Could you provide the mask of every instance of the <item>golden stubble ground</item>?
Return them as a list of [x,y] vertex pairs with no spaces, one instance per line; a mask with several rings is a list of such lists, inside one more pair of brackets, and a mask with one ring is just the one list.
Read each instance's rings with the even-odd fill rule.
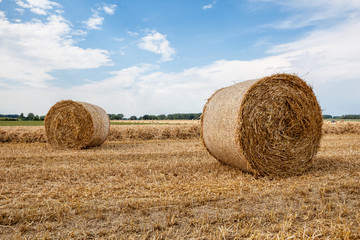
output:
[[0,143],[0,239],[98,239],[102,238],[125,239],[360,239],[360,135],[327,135],[323,137],[320,150],[313,165],[306,173],[299,176],[278,179],[258,178],[218,162],[207,153],[199,139],[136,140],[106,141],[102,146],[85,150],[54,150],[46,143]]

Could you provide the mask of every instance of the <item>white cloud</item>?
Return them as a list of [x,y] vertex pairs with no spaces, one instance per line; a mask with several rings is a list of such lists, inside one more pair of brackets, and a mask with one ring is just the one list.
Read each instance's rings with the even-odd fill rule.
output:
[[104,18],[98,15],[98,13],[94,13],[88,20],[84,22],[89,30],[94,29],[100,29],[100,26],[103,24]]
[[173,57],[176,53],[174,49],[170,47],[170,42],[166,39],[166,35],[161,34],[158,32],[154,30],[148,32],[145,36],[141,38],[141,41],[138,46],[141,49],[149,51],[159,55],[161,55],[161,61],[166,62],[173,60]]
[[23,1],[21,0],[16,0],[16,4],[21,7],[24,8],[29,8],[31,12],[41,15],[47,15],[47,11],[50,10],[51,10],[55,7],[60,7],[61,5],[55,2],[54,2],[47,0],[27,0]]
[[352,20],[340,25],[335,26],[329,29],[323,30],[318,30],[313,32],[304,38],[300,40],[291,43],[279,45],[272,48],[269,52],[275,54],[289,61],[295,70],[305,73],[306,72],[311,71],[311,76],[318,82],[324,82],[338,79],[360,77],[360,68],[358,67],[360,63],[360,57],[358,53],[360,52],[360,35],[357,30],[360,29],[360,19],[356,20]]
[[114,14],[117,7],[117,5],[113,4],[109,5],[106,5],[102,7],[102,10],[107,14],[112,15]]
[[24,15],[23,14],[25,10],[22,8],[15,8],[16,11],[20,13],[20,15]]
[[203,10],[210,9],[216,4],[217,0],[214,0],[213,2],[209,4],[202,7]]
[[251,0],[257,2],[271,2],[282,7],[287,11],[291,11],[293,13],[291,17],[283,21],[270,24],[274,27],[280,29],[287,29],[300,28],[324,22],[328,23],[332,20],[339,20],[356,18],[360,16],[360,1],[356,0],[330,0],[332,1],[324,0],[316,0],[318,1],[308,0],[299,1],[295,0]]
[[112,92],[124,88],[128,88],[136,84],[135,81],[140,75],[148,71],[156,69],[156,66],[149,64],[142,64],[138,66],[134,66],[116,71],[112,71],[109,73],[113,76],[103,80],[104,81],[90,83],[79,87],[75,87],[74,89],[82,91],[86,90],[86,92],[91,91],[89,92],[100,91],[106,93]]
[[[48,88],[41,96],[32,96],[32,102],[36,97],[38,104],[33,104],[32,111],[43,115],[54,103],[62,99],[71,99],[85,101],[95,103],[103,107],[107,112],[114,113],[123,113],[127,116],[149,114],[156,114],[180,112],[200,112],[207,98],[217,89],[234,83],[253,78],[261,77],[265,74],[272,74],[279,71],[284,71],[289,67],[287,62],[272,56],[271,58],[261,59],[253,61],[230,61],[222,60],[206,66],[190,68],[180,72],[165,73],[157,70],[159,66],[145,64],[131,67],[111,72],[112,76],[99,82],[93,82],[78,86],[65,89],[55,88]],[[38,90],[15,89],[0,90],[0,94],[5,97],[12,94],[16,95],[20,94],[24,98],[28,97]],[[24,111],[24,106],[15,100],[11,109],[16,112]],[[6,109],[7,105],[0,102],[0,109]]]
[[108,5],[105,4],[104,6],[100,7],[96,10],[92,10],[93,13],[91,17],[86,21],[84,21],[85,24],[88,29],[91,30],[95,29],[98,30],[103,23],[104,22],[104,18],[101,15],[102,12],[104,12],[109,15],[113,15],[115,12],[117,5],[114,4]]
[[140,35],[138,32],[127,31],[127,34],[132,37],[136,37]]
[[[224,60],[218,61],[206,66],[186,69],[180,72],[165,73],[158,70],[158,66],[145,64],[131,67],[111,72],[112,76],[99,82],[93,82],[78,86],[65,89],[55,88],[49,88],[41,94],[31,97],[31,101],[38,102],[37,104],[33,104],[31,109],[38,114],[45,114],[48,109],[56,102],[62,99],[71,99],[84,101],[96,104],[103,107],[108,113],[122,113],[127,116],[149,114],[165,114],[177,112],[200,112],[207,99],[215,90],[244,80],[256,78],[275,73],[285,71],[290,67],[289,63],[278,57],[272,57],[251,61],[228,61]],[[25,99],[31,96],[31,93],[36,93],[37,89],[31,90],[21,89],[16,89],[0,90],[0,94],[5,97],[12,95],[20,95]],[[23,102],[15,100],[12,104],[12,111],[21,112],[30,107],[24,108]],[[0,102],[0,109],[7,109],[6,104]]]
[[6,79],[20,83],[24,83],[31,86],[44,86],[44,82],[54,78],[48,73],[54,70],[67,69],[75,69],[96,68],[110,63],[109,54],[107,51],[98,49],[83,49],[74,45],[71,34],[72,30],[66,20],[62,16],[51,15],[43,22],[39,20],[30,22],[18,23],[11,23],[4,17],[0,18],[0,66],[2,66],[0,73],[0,79]]

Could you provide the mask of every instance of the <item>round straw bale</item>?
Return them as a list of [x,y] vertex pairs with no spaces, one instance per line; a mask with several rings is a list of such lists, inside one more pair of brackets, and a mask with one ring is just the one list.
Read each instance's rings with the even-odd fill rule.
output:
[[204,107],[201,119],[201,138],[206,148],[212,156],[224,163],[258,175],[283,176],[296,175],[306,170],[312,162],[313,157],[319,149],[323,123],[321,109],[311,87],[297,76],[288,74],[277,74],[263,78],[242,82],[216,91],[207,102]]
[[88,103],[69,100],[65,100],[57,103],[53,106],[51,108],[47,114],[45,120],[45,127],[48,141],[54,148],[64,148],[81,149],[101,145],[106,139],[109,133],[110,121],[108,116],[104,110],[98,106]]

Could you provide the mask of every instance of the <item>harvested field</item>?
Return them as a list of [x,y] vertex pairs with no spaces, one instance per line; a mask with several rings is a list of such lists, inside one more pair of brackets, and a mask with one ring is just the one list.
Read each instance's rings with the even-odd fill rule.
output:
[[[200,138],[200,124],[187,124],[185,125],[112,125],[110,128],[110,132],[107,141],[126,140],[140,140],[163,139],[195,139]],[[34,126],[30,127],[26,126],[20,127],[13,127],[8,126],[4,127],[0,127],[0,142],[13,142],[22,143],[43,142],[47,142],[45,130],[43,126]]]
[[116,125],[117,124],[148,124],[159,125],[163,124],[170,125],[180,125],[193,124],[197,124],[201,121],[197,120],[112,120],[111,122]]
[[8,142],[19,143],[43,142],[47,142],[47,139],[45,130],[44,126],[1,126],[0,129],[0,142],[4,143]]
[[360,122],[354,122],[340,121],[334,122],[324,121],[323,128],[323,134],[360,134]]
[[[196,139],[200,138],[200,125],[199,121],[194,121],[183,121],[183,123],[178,122],[177,124],[162,124],[130,125],[110,125],[110,132],[107,141],[128,140],[139,140],[174,139]],[[0,126],[0,142],[5,143],[24,143],[47,142],[44,126]],[[360,134],[360,122],[340,122],[332,123],[324,120],[323,129],[323,134]]]
[[[311,168],[302,175],[285,178],[256,178],[252,175],[222,164],[209,155],[201,143],[198,135],[175,135],[162,139],[157,134],[151,133],[155,138],[129,134],[131,132],[152,131],[164,131],[166,126],[122,126],[121,134],[128,131],[125,135],[110,137],[102,146],[83,150],[55,150],[40,137],[37,141],[0,143],[0,239],[90,239],[103,238],[126,239],[360,239],[360,227],[360,135],[352,134],[327,134],[323,136],[320,149]],[[41,130],[36,127],[28,127],[27,131],[14,129],[17,133],[38,135]],[[9,129],[0,128],[1,135]],[[182,126],[182,131],[189,132],[186,126]]]

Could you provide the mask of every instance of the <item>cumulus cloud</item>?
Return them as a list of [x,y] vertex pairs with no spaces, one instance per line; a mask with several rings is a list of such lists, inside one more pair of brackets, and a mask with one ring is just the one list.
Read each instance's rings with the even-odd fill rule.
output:
[[358,68],[360,61],[360,56],[356,53],[360,53],[360,34],[358,34],[357,29],[360,29],[360,19],[357,20],[351,20],[344,23],[325,30],[318,30],[311,33],[302,39],[294,42],[276,46],[269,50],[269,53],[277,55],[289,61],[295,70],[295,65],[298,72],[299,71],[306,72],[311,70],[311,75],[316,81],[323,82],[339,79],[348,78],[360,77],[360,69]]
[[166,35],[160,33],[154,30],[150,31],[146,34],[146,35],[141,38],[141,41],[138,46],[141,49],[149,51],[159,55],[161,55],[161,61],[166,62],[173,60],[173,58],[176,52],[173,48],[170,47],[170,42],[166,39]]
[[103,23],[104,19],[103,17],[99,16],[97,12],[95,12],[88,20],[84,22],[89,30],[96,29],[98,30]]
[[47,15],[47,11],[50,10],[54,9],[54,7],[60,7],[61,5],[55,2],[47,0],[26,0],[24,1],[20,0],[16,0],[16,4],[21,7],[30,9],[30,11],[36,14],[43,15]]
[[139,65],[126,68],[115,71],[111,71],[110,73],[112,76],[99,82],[95,82],[86,84],[82,86],[76,87],[74,88],[82,91],[86,90],[86,92],[103,91],[101,92],[108,93],[113,91],[117,91],[120,89],[126,89],[130,88],[135,85],[136,85],[136,81],[140,75],[149,71],[156,69],[156,65],[146,64],[141,64]]
[[[287,61],[281,58],[275,57],[260,59],[252,61],[231,61],[221,60],[205,66],[189,68],[179,72],[174,72],[166,73],[158,70],[158,66],[154,65],[144,64],[110,72],[112,76],[99,82],[92,82],[79,86],[72,87],[64,89],[47,87],[49,89],[39,96],[33,96],[32,100],[37,97],[39,102],[36,106],[33,111],[39,113],[45,113],[56,102],[62,99],[72,99],[96,103],[101,106],[108,112],[119,113],[123,113],[127,116],[149,114],[156,114],[180,112],[200,112],[207,99],[215,90],[241,81],[260,77],[280,71],[281,72],[286,71],[291,67]],[[14,94],[22,94],[23,98],[38,90],[16,89],[0,90],[0,94],[5,97]],[[21,112],[24,105],[16,105],[15,101],[12,107],[13,111]],[[114,104],[114,99],[119,99],[127,104]],[[0,102],[0,109],[6,109],[6,105]]]
[[107,51],[99,49],[85,49],[75,46],[75,42],[72,39],[72,30],[68,22],[62,16],[54,15],[50,15],[46,20],[42,21],[39,20],[21,23],[14,23],[7,20],[5,16],[0,18],[0,64],[3,68],[0,72],[0,79],[4,79],[21,82],[31,86],[44,86],[45,81],[53,79],[49,72],[62,69],[78,69],[95,68],[104,65],[110,64],[109,54]]
[[19,12],[22,16],[25,10],[22,8],[16,8],[14,9],[18,12]]
[[[145,111],[145,108],[150,106],[144,105],[142,91],[146,92],[146,86],[140,86],[141,84],[137,82],[150,71],[157,69],[157,66],[146,64],[142,64],[137,66],[121,69],[117,71],[112,71],[110,77],[99,82],[92,82],[79,86],[69,87],[65,89],[57,87],[47,86],[46,89],[42,88],[35,88],[20,86],[8,88],[0,88],[0,95],[4,98],[13,99],[11,106],[3,101],[0,101],[0,108],[3,113],[10,112],[24,112],[31,107],[31,111],[43,115],[49,110],[52,105],[61,100],[68,99],[79,100],[96,104],[102,107],[109,113],[118,113],[122,112],[128,114],[138,114],[137,109],[141,109]],[[113,104],[115,99],[126,104]],[[21,98],[15,98],[12,96],[21,96]],[[25,105],[24,104],[24,99],[28,99]]]
[[109,5],[106,5],[102,7],[102,10],[107,14],[112,15],[114,14],[117,7],[117,5],[113,4]]
[[108,5],[106,4],[101,7],[98,7],[97,10],[92,10],[93,13],[91,17],[86,21],[84,21],[85,24],[88,29],[91,30],[96,29],[96,30],[100,29],[104,21],[104,18],[101,16],[103,12],[109,15],[113,15],[114,14],[117,7],[118,6],[114,4]]
[[212,7],[216,4],[217,0],[214,0],[213,2],[209,4],[202,7],[203,9],[204,10],[214,8]]

